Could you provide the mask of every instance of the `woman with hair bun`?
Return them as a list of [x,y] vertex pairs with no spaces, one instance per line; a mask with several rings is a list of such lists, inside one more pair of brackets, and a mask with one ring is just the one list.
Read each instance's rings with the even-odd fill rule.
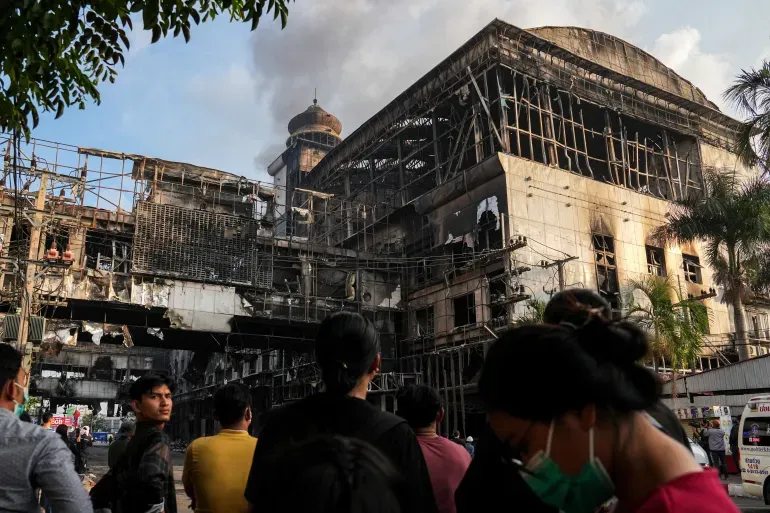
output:
[[738,513],[713,471],[703,471],[688,449],[655,426],[645,411],[658,402],[659,384],[653,374],[636,362],[648,352],[646,335],[633,324],[609,321],[598,309],[576,317],[580,321],[549,325],[523,326],[510,331],[492,345],[487,354],[479,383],[479,392],[485,405],[491,429],[508,450],[525,482],[542,502],[566,513],[590,513],[614,497],[618,499],[616,512]]

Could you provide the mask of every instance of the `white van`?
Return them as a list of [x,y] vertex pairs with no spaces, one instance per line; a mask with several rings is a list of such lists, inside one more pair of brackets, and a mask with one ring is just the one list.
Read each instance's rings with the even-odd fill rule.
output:
[[770,395],[752,397],[744,409],[739,428],[739,448],[741,477],[744,491],[749,495],[763,498],[766,504],[770,504],[770,482],[767,478],[770,473]]

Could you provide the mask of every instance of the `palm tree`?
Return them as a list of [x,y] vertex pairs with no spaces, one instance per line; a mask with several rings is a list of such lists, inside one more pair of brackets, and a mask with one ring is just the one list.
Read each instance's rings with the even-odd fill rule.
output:
[[762,170],[763,174],[770,173],[770,62],[766,61],[758,69],[752,68],[742,71],[736,78],[734,83],[725,92],[723,97],[747,118],[740,129],[736,149],[744,164],[750,167],[758,167]]
[[723,301],[732,304],[738,353],[740,360],[748,359],[748,348],[746,342],[746,324],[743,310],[744,300],[751,296],[752,263],[765,251],[770,240],[770,183],[756,178],[740,185],[732,172],[705,171],[704,176],[704,194],[694,195],[673,202],[666,224],[658,228],[652,235],[656,240],[679,244],[699,240],[705,245],[706,261],[713,271],[714,282],[724,288]]
[[[673,286],[669,278],[650,275],[637,280],[629,280],[624,293],[623,304],[627,310],[628,320],[636,324],[647,332],[652,343],[653,357],[660,356],[668,357],[671,362],[672,372],[672,397],[676,399],[676,368],[685,368],[698,357],[708,328],[708,315],[705,307],[699,302],[680,298],[680,293]],[[636,300],[639,295],[641,300]]]
[[518,317],[513,323],[516,326],[535,324],[540,324],[544,322],[544,314],[547,302],[539,299],[533,298],[528,300],[525,304],[527,308],[527,312]]

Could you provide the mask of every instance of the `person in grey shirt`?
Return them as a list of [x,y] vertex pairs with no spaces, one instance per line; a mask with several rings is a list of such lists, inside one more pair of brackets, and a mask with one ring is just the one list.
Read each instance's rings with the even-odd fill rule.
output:
[[24,404],[27,396],[26,391],[29,375],[23,368],[21,354],[8,344],[0,343],[0,463],[0,511],[7,512],[32,513],[40,511],[37,489],[42,490],[52,510],[58,513],[93,513],[92,503],[73,467],[72,453],[56,433],[33,424],[22,422],[14,413],[16,406]]
[[714,420],[709,428],[707,424],[705,429],[702,431],[702,435],[708,436],[709,451],[711,452],[715,466],[718,466],[720,477],[724,476],[724,480],[728,478],[728,472],[726,464],[725,439],[726,432],[721,429],[719,420]]

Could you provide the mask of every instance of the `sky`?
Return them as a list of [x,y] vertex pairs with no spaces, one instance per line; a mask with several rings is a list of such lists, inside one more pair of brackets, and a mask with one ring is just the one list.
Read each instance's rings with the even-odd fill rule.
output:
[[103,84],[101,105],[89,104],[84,112],[72,107],[59,120],[45,114],[33,137],[76,145],[151,156],[211,167],[255,179],[270,181],[265,168],[284,148],[289,118],[310,106],[316,88],[319,104],[342,120],[344,138],[496,17],[522,28],[550,25],[575,25],[611,33],[649,52],[697,86],[724,111],[734,115],[720,95],[741,69],[756,66],[770,57],[770,2],[753,0],[459,0],[297,0],[291,4],[287,29],[266,17],[255,32],[222,18],[193,28],[191,43],[175,37],[150,45],[150,35],[136,22],[125,64],[115,84]]

